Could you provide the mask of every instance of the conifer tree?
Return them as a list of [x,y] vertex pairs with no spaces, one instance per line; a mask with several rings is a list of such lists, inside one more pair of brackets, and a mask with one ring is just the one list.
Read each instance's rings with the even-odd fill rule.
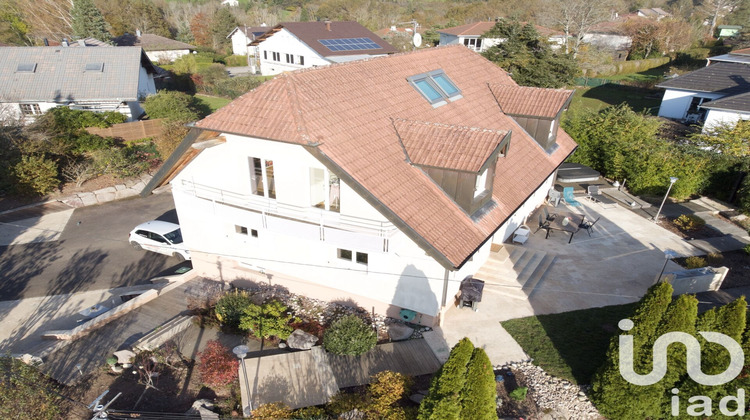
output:
[[468,369],[466,377],[466,383],[462,392],[461,401],[461,418],[477,420],[497,420],[496,403],[497,392],[493,369],[490,360],[483,348],[475,348],[468,365]]
[[474,346],[468,338],[463,338],[453,347],[447,360],[432,379],[428,395],[423,399],[419,409],[418,420],[455,419],[461,418],[461,407],[460,394],[466,384],[467,376],[467,366],[473,354]]
[[71,12],[71,17],[72,21],[71,25],[74,35],[79,38],[85,38],[90,37],[105,42],[109,42],[111,36],[107,29],[107,25],[101,13],[94,4],[92,0],[74,0]]
[[[592,381],[592,398],[601,414],[609,418],[642,420],[643,416],[639,414],[645,410],[635,406],[641,403],[640,399],[645,387],[632,384],[624,379],[620,373],[619,366],[619,335],[612,338],[605,362],[595,375]],[[655,340],[656,333],[671,302],[673,287],[667,283],[657,283],[650,288],[641,300],[635,314],[631,319],[634,325],[632,329],[621,334],[628,334],[633,336],[633,361],[635,371],[642,374],[645,370],[643,366],[644,354],[651,354],[651,346]]]

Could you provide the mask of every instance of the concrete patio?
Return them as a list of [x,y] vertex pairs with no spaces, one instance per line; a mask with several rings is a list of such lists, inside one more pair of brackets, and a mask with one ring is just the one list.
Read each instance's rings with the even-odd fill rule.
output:
[[[445,314],[443,326],[426,336],[439,357],[446,349],[439,349],[439,343],[444,341],[444,346],[452,346],[464,336],[469,337],[477,346],[485,348],[494,365],[526,359],[526,355],[499,323],[505,320],[534,315],[556,313],[580,309],[628,303],[638,300],[655,281],[666,261],[664,251],[669,249],[681,256],[699,255],[705,253],[692,246],[681,238],[621,206],[605,208],[580,196],[581,207],[569,207],[562,203],[556,208],[549,208],[550,213],[577,213],[586,215],[586,221],[593,221],[601,217],[594,227],[590,238],[585,230],[580,230],[568,245],[570,234],[554,230],[545,241],[545,230],[535,232],[524,245],[505,245],[494,253],[490,259],[478,272],[476,277],[486,280],[483,297],[478,312],[450,307]],[[533,233],[537,230],[538,221],[535,213],[526,223]],[[669,261],[665,270],[681,269],[678,265]]]

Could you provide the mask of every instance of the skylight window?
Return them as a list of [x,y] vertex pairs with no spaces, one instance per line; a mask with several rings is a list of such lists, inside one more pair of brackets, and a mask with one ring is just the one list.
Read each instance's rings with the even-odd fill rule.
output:
[[100,62],[98,63],[87,63],[85,66],[85,71],[88,72],[102,72],[103,70],[103,64],[105,63]]
[[428,102],[434,106],[441,106],[449,101],[453,101],[461,98],[461,92],[453,82],[441,69],[409,77],[407,79]]
[[319,40],[319,42],[333,52],[344,51],[352,51],[376,49],[381,49],[382,47],[369,38],[365,37],[363,38],[351,38],[327,39]]
[[37,65],[36,63],[18,63],[16,72],[27,73],[34,73],[36,69]]

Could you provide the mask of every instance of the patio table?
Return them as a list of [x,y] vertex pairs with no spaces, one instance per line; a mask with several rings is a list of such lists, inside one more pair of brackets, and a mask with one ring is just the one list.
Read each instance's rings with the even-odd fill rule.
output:
[[549,221],[549,228],[547,231],[546,240],[548,238],[550,229],[557,230],[570,233],[570,237],[568,243],[571,243],[574,235],[580,230],[580,226],[583,222],[585,218],[585,215],[574,213],[562,212],[555,215],[553,219]]

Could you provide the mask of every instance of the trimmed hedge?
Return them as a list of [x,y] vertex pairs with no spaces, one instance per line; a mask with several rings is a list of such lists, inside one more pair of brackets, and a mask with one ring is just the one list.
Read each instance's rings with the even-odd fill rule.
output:
[[602,65],[595,68],[582,69],[583,75],[586,77],[592,77],[609,76],[626,73],[633,73],[642,72],[657,67],[661,66],[670,62],[670,57],[660,57],[658,58],[653,58],[640,60],[624,61],[608,65]]
[[222,323],[232,328],[238,328],[240,324],[240,321],[246,310],[252,303],[250,296],[246,291],[234,290],[220,298],[215,307],[215,314],[217,319]]

